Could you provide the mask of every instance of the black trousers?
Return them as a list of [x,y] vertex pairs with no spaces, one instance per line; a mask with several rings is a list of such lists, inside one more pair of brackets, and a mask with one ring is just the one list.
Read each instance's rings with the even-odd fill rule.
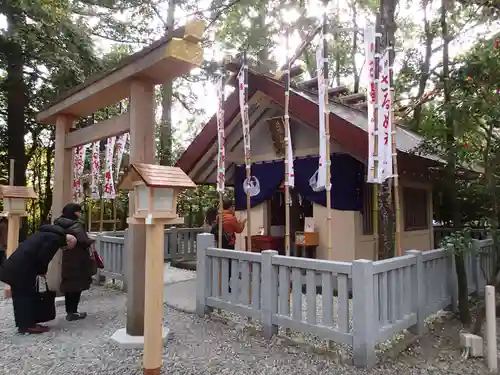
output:
[[37,293],[33,290],[22,289],[16,288],[12,288],[12,297],[16,327],[17,327],[21,330],[34,327],[36,326],[36,319],[35,315],[36,303],[36,299]]
[[78,311],[78,305],[80,301],[81,293],[82,292],[76,292],[72,293],[66,293],[65,296],[65,303],[66,313],[68,314],[77,313]]

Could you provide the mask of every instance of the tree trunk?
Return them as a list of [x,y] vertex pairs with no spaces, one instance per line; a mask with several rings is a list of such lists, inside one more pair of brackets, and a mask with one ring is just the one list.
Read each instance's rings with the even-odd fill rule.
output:
[[[380,186],[379,193],[379,203],[381,219],[382,224],[380,229],[382,233],[381,237],[383,253],[385,257],[389,257],[394,256],[394,216],[392,208],[392,202],[391,185],[389,180],[387,180]],[[382,38],[381,51],[383,54],[383,48],[390,44],[394,47],[395,35],[397,27],[395,20],[395,8],[397,5],[397,0],[380,0],[380,11],[382,24],[385,28],[385,38]],[[394,61],[395,57],[394,48],[392,54],[390,57],[390,61]],[[393,103],[395,98],[392,98]]]
[[357,16],[357,5],[356,1],[351,2],[352,18],[352,25],[355,30],[353,33],[352,46],[351,54],[354,83],[353,88],[353,93],[358,93],[360,84],[360,74],[359,74],[356,62],[356,58],[358,46],[358,34],[357,27],[358,29]]
[[24,139],[26,126],[25,124],[26,90],[23,74],[24,66],[24,60],[22,48],[16,41],[16,30],[21,27],[21,16],[15,13],[15,9],[6,6],[9,38],[6,46],[7,74],[5,82],[7,102],[7,119],[8,159],[15,159],[14,172],[14,185],[26,186],[26,167],[25,143]]
[[[500,283],[497,283],[497,276],[500,271],[500,262],[498,236],[498,229],[499,225],[498,220],[500,212],[500,209],[496,190],[497,180],[494,175],[494,172],[498,163],[497,158],[492,158],[490,152],[492,148],[493,136],[495,124],[492,120],[490,122],[486,136],[486,142],[485,149],[483,152],[483,162],[485,166],[484,176],[489,193],[492,199],[492,208],[490,217],[491,225],[491,234],[493,241],[493,248],[496,255],[496,261],[492,268],[492,275],[488,281],[488,285],[494,285],[497,290],[500,288]],[[480,335],[486,314],[484,302],[478,313],[472,330],[475,335]]]
[[[336,86],[339,87],[341,86],[340,74],[341,66],[341,57],[339,45],[340,36],[338,31],[334,31],[334,35],[335,57],[335,72]],[[339,28],[340,26],[339,9],[339,0],[336,0],[336,6],[334,26],[335,28]]]
[[53,191],[51,186],[52,166],[52,154],[54,150],[54,144],[53,141],[51,146],[47,147],[46,152],[46,159],[47,167],[46,165],[45,188],[45,196],[44,205],[43,209],[41,213],[41,217],[42,223],[50,222],[49,217],[52,204]]
[[[448,34],[447,15],[447,0],[442,0],[441,15],[440,19],[443,42],[443,72],[444,94],[445,120],[445,124],[447,131],[447,149],[448,157],[447,174],[448,198],[452,213],[453,227],[458,232],[461,228],[461,216],[457,198],[456,175],[456,159],[457,153],[455,141],[455,133],[456,135],[455,123],[450,109],[451,105],[451,95],[449,85],[449,45],[450,39]],[[455,251],[455,260],[458,288],[458,298],[460,319],[464,325],[468,326],[471,322],[469,307],[467,280],[464,257],[461,251]]]
[[[432,54],[432,44],[434,40],[434,34],[431,30],[431,23],[428,19],[427,10],[428,1],[425,1],[423,5],[424,13],[424,22],[425,44],[425,55],[420,67],[421,73],[419,80],[418,92],[416,100],[418,100],[424,95],[427,82],[430,75],[430,65]],[[414,129],[418,129],[420,126],[422,114],[422,107],[423,106],[419,105],[414,108],[413,123]]]
[[[160,134],[160,165],[172,165],[174,161],[173,158],[173,145],[172,122],[171,118],[173,97],[173,81],[169,80],[162,85],[162,116]],[[176,0],[170,0],[167,14],[166,27],[166,34],[174,29],[175,14]]]

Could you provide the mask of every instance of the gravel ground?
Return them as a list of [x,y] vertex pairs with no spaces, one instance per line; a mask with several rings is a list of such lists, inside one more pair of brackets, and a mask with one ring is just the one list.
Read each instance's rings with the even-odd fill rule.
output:
[[[241,375],[266,374],[300,375],[325,374],[393,375],[442,374],[482,374],[483,367],[476,361],[461,362],[455,361],[448,362],[439,357],[430,359],[419,357],[421,354],[414,350],[410,351],[397,363],[386,361],[373,370],[362,370],[338,364],[334,361],[301,348],[285,345],[279,337],[268,342],[257,334],[248,331],[243,325],[222,323],[216,319],[201,318],[166,308],[165,319],[172,333],[164,353],[164,374],[236,374]],[[125,321],[125,295],[118,291],[102,287],[93,287],[91,291],[85,292],[80,309],[89,313],[87,320],[76,322],[65,322],[63,308],[58,308],[58,318],[50,324],[53,329],[50,333],[37,336],[17,335],[13,322],[11,301],[0,298],[0,374],[23,375],[73,375],[102,374],[141,375],[141,350],[120,350],[108,339],[116,329],[124,327]]]

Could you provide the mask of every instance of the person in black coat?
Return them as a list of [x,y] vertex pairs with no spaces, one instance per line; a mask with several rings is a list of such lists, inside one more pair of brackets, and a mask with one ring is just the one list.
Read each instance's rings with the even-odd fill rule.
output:
[[65,206],[60,217],[56,219],[54,223],[64,229],[66,233],[75,236],[77,240],[77,246],[70,252],[64,252],[62,257],[61,280],[60,291],[65,294],[66,319],[69,321],[84,319],[88,314],[78,311],[78,305],[80,301],[82,291],[89,289],[92,281],[92,277],[96,272],[96,267],[91,255],[90,247],[95,240],[89,238],[83,225],[79,221],[82,211],[82,207],[74,202]]
[[36,298],[37,294],[36,285],[37,276],[46,274],[49,263],[60,248],[65,246],[69,249],[73,248],[76,244],[76,238],[66,234],[62,228],[52,225],[43,225],[40,230],[27,238],[5,261],[0,270],[0,280],[11,286],[14,313],[16,325],[20,333],[42,333],[48,331],[47,327],[37,325],[35,316],[36,306]]

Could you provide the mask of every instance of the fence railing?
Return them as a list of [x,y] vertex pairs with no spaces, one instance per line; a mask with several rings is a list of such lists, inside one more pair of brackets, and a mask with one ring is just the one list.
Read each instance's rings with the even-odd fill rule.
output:
[[[115,232],[91,233],[90,236],[96,239],[95,247],[104,260],[104,269],[98,271],[98,275],[119,280],[123,280],[124,276],[124,249],[127,238],[127,231]],[[185,260],[194,260],[196,257],[196,236],[203,231],[202,228],[170,228],[165,230],[164,247],[164,258],[166,261]]]
[[[259,320],[266,338],[270,338],[281,327],[310,334],[339,343],[352,346],[355,366],[370,366],[376,363],[375,345],[406,329],[418,335],[423,332],[425,318],[448,306],[457,309],[457,290],[453,254],[442,249],[425,252],[411,250],[404,256],[380,261],[358,260],[351,262],[339,262],[280,256],[276,251],[268,250],[259,254],[214,248],[214,237],[207,233],[198,235],[197,250],[197,313],[202,316],[213,308],[222,309]],[[470,292],[481,293],[489,276],[486,266],[494,260],[490,240],[475,241],[473,250],[466,255],[466,273],[471,276]],[[487,272],[479,272],[481,267]]]

